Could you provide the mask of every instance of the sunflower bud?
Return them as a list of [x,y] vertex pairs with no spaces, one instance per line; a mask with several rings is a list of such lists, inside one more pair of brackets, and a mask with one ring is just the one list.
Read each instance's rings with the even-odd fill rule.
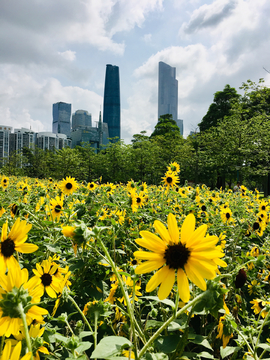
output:
[[235,287],[238,288],[242,288],[244,285],[247,279],[247,275],[245,270],[244,269],[240,269],[235,279]]

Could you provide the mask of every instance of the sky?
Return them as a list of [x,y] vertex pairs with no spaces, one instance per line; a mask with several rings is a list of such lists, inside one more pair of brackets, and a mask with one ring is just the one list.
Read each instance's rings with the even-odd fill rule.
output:
[[121,137],[127,145],[134,135],[146,130],[149,136],[153,131],[158,119],[158,62],[162,61],[176,68],[176,77],[178,81],[178,118],[184,120],[184,138],[192,131],[198,130],[198,124],[206,113],[212,101],[216,91],[222,91],[227,83],[241,94],[240,86],[249,79],[257,83],[260,78],[265,78],[265,86],[270,86],[270,75],[266,70],[270,71],[270,0],[264,0],[64,0],[1,0],[0,5],[0,124],[20,128],[31,128],[34,132],[52,131],[52,104],[60,101],[72,104],[72,113],[79,109],[86,110],[91,113],[93,122],[98,121],[99,111],[103,109],[103,100],[106,64],[119,65],[121,108]]

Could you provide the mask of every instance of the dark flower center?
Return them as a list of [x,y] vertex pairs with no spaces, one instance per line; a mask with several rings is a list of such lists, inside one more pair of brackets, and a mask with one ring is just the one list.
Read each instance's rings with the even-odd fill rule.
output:
[[54,211],[55,209],[55,212],[59,213],[60,212],[62,208],[61,205],[57,204],[59,205],[56,205]]
[[266,208],[266,206],[264,204],[262,207],[263,212]]
[[139,262],[135,259],[134,260],[133,259],[131,263],[133,264],[131,265],[137,265],[138,263]]
[[258,222],[255,222],[253,225],[253,230],[258,230],[260,226]]
[[202,211],[206,211],[206,206],[204,205],[202,205],[201,209]]
[[2,242],[1,245],[1,253],[2,253],[4,257],[8,258],[12,256],[15,250],[15,245],[14,241],[8,238]]
[[230,213],[227,212],[226,215],[226,219],[230,219],[230,215],[231,217]]
[[136,200],[137,203],[141,203],[141,198],[139,197],[137,197]]
[[167,183],[171,184],[173,180],[172,177],[167,177],[166,181],[167,179]]
[[13,204],[11,208],[11,212],[15,215],[18,215],[19,213],[18,206],[15,204]]
[[94,184],[90,184],[90,188],[93,188],[94,186]]
[[69,191],[72,187],[72,184],[71,183],[67,183],[66,186],[66,187]]
[[258,305],[261,310],[264,308],[263,303],[261,300],[259,302],[258,300]]
[[46,273],[44,273],[41,277],[42,284],[45,286],[49,286],[52,282],[52,276],[50,274]]
[[165,258],[166,263],[169,267],[170,268],[177,269],[182,268],[182,270],[184,266],[187,262],[190,255],[190,251],[186,246],[181,243],[180,243],[176,245],[168,245],[164,255],[164,260]]
[[6,183],[7,181],[7,179],[3,179],[3,182]]

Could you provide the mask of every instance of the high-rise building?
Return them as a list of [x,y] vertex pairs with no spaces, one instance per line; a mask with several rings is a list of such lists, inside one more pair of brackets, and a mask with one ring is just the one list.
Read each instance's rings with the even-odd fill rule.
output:
[[57,134],[60,133],[70,136],[71,128],[71,104],[66,103],[62,102],[58,102],[58,103],[53,104],[53,133]]
[[84,110],[77,110],[72,116],[72,130],[75,130],[79,128],[87,128],[92,127],[92,118],[91,114]]
[[104,92],[103,115],[103,122],[108,124],[109,137],[112,138],[117,137],[119,140],[121,137],[120,112],[120,88],[119,71],[119,67],[114,65],[107,64],[106,67],[105,83]]
[[172,114],[173,120],[178,121],[178,81],[176,78],[176,68],[169,65],[163,62],[159,62],[158,86],[158,119],[161,115]]
[[9,138],[12,128],[12,127],[4,125],[0,125],[0,165],[3,165],[6,159],[7,161],[9,154]]
[[180,132],[180,133],[183,137],[184,128],[183,130],[183,120],[182,119],[178,119],[177,121],[176,119],[176,122],[179,128]]

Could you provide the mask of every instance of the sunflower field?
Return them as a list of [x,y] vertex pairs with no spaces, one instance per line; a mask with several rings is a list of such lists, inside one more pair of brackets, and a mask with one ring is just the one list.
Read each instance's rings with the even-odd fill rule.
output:
[[1,175],[0,225],[1,229],[0,258],[0,360],[37,359],[104,359],[113,360],[136,359],[152,360],[203,359],[270,359],[270,332],[269,328],[270,300],[270,235],[269,226],[270,202],[257,191],[250,191],[243,185],[238,192],[223,189],[213,190],[205,186],[179,185],[180,167],[176,162],[169,164],[159,186],[152,186],[131,180],[125,184],[103,183],[101,179],[80,183],[73,177],[68,176],[60,181]]

